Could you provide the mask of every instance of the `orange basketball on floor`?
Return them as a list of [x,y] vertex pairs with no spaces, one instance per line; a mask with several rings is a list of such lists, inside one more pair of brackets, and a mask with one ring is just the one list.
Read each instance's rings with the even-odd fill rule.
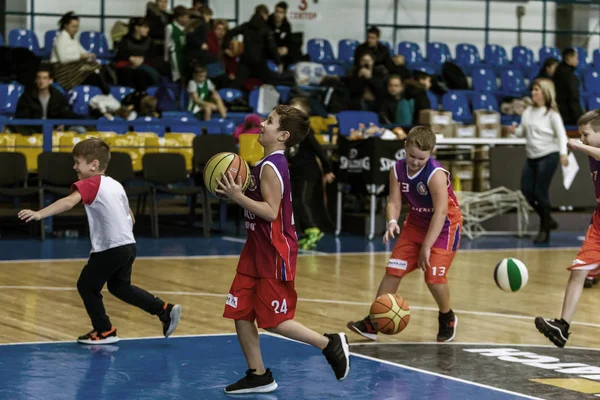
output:
[[229,152],[223,152],[215,155],[207,162],[203,172],[203,177],[206,188],[210,193],[219,198],[227,198],[217,193],[218,183],[222,178],[222,174],[230,173],[236,183],[241,176],[242,193],[246,190],[250,182],[250,169],[246,162],[237,154]]
[[409,322],[410,318],[410,309],[408,303],[401,297],[391,294],[384,294],[375,299],[370,308],[370,320],[373,326],[378,332],[389,335],[398,333],[405,329]]

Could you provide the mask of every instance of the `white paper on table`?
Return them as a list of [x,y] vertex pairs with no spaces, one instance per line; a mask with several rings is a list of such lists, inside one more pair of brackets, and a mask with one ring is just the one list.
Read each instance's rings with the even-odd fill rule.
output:
[[563,184],[566,190],[569,190],[579,170],[580,169],[575,156],[572,151],[568,156],[568,166],[562,166],[563,180]]

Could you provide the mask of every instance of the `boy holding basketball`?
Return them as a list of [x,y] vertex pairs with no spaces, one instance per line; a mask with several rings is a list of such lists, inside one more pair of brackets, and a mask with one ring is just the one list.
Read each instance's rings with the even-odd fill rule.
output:
[[583,289],[584,281],[588,275],[593,276],[600,274],[600,178],[598,174],[600,167],[600,109],[585,113],[578,121],[578,125],[581,136],[581,141],[574,139],[569,139],[568,146],[573,150],[580,151],[588,155],[591,175],[595,190],[595,194],[598,206],[594,212],[584,242],[571,267],[567,268],[571,271],[564,296],[561,319],[548,320],[541,317],[535,318],[535,324],[538,330],[558,347],[564,347],[569,337],[570,324]]
[[26,222],[35,221],[65,212],[83,201],[88,219],[92,248],[89,260],[81,272],[77,284],[77,288],[93,326],[92,331],[78,338],[78,343],[94,345],[115,343],[119,341],[116,330],[106,313],[102,298],[101,290],[106,283],[109,292],[121,300],[159,317],[163,327],[163,333],[166,338],[173,332],[179,323],[181,306],[166,303],[144,290],[131,284],[132,266],[136,256],[136,243],[132,231],[134,220],[125,191],[120,183],[104,174],[110,160],[110,150],[105,142],[95,137],[78,142],[73,149],[74,167],[79,180],[72,185],[72,193],[39,211],[21,210],[17,216]]
[[[425,281],[439,308],[439,328],[437,336],[437,342],[448,342],[453,340],[456,334],[457,318],[450,307],[449,290],[447,282],[447,274],[459,246],[463,219],[458,203],[451,186],[449,174],[431,155],[436,143],[436,136],[430,127],[418,126],[410,130],[405,142],[406,158],[397,161],[390,173],[389,197],[386,210],[387,221],[387,230],[383,238],[385,244],[396,234],[400,235],[387,265],[386,272],[380,284],[376,297],[389,293],[395,294],[403,277],[418,268],[425,272]],[[348,323],[349,329],[371,340],[377,340],[377,332],[367,315],[362,321]],[[397,221],[401,212],[402,198],[408,203],[409,210],[402,231]]]
[[243,193],[241,178],[236,182],[229,172],[219,180],[217,193],[228,197],[243,207],[247,230],[247,240],[241,252],[236,274],[225,305],[224,317],[233,319],[240,344],[248,365],[245,377],[225,388],[227,394],[265,393],[275,390],[277,385],[270,370],[264,367],[259,342],[258,327],[313,346],[320,349],[334,371],[336,378],[340,381],[346,377],[350,369],[349,350],[346,337],[344,333],[320,335],[293,320],[297,299],[294,284],[298,243],[294,225],[290,179],[287,160],[284,154],[285,149],[300,142],[310,132],[309,116],[303,111],[287,106],[280,105],[272,111],[266,121],[262,122],[258,141],[264,148],[264,158],[257,163],[251,173],[248,189]]

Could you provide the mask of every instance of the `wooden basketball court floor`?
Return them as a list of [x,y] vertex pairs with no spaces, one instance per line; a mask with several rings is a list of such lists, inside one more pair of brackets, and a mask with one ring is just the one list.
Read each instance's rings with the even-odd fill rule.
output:
[[[378,244],[372,252],[336,253],[333,245],[331,251],[305,252],[299,256],[296,283],[299,300],[295,319],[319,332],[345,332],[350,340],[354,366],[349,379],[358,387],[339,385],[331,378],[323,388],[337,387],[340,391],[323,396],[306,392],[298,397],[292,389],[286,398],[326,398],[333,397],[370,398],[381,393],[365,391],[360,379],[377,373],[371,368],[359,368],[361,360],[369,359],[403,368],[381,373],[374,387],[387,388],[388,398],[497,398],[550,398],[573,399],[600,397],[600,363],[595,349],[600,347],[600,286],[584,290],[571,330],[572,334],[566,349],[556,349],[534,328],[534,316],[555,317],[559,315],[568,274],[566,268],[574,258],[578,248],[522,248],[525,241],[505,249],[481,248],[460,250],[449,273],[452,306],[459,319],[455,344],[434,344],[437,328],[437,308],[423,280],[422,272],[416,271],[404,279],[397,294],[405,298],[411,306],[411,320],[405,331],[395,336],[380,336],[378,342],[367,342],[346,329],[347,321],[362,318],[367,312],[382,276],[389,253]],[[85,237],[69,245],[57,239],[52,244],[30,241],[4,242],[0,267],[0,304],[0,375],[20,373],[28,377],[9,382],[0,377],[0,398],[38,398],[17,395],[20,385],[35,383],[51,398],[61,398],[59,386],[45,386],[43,376],[29,374],[27,363],[18,362],[20,371],[3,362],[3,357],[34,357],[39,365],[41,358],[33,355],[45,346],[36,342],[46,342],[68,347],[68,352],[86,351],[73,343],[75,337],[92,329],[75,286],[85,259]],[[183,305],[183,314],[175,336],[225,338],[235,365],[223,378],[224,384],[237,380],[245,369],[241,352],[234,336],[226,335],[234,332],[233,322],[222,318],[224,302],[234,274],[242,239],[232,238],[202,239],[175,239],[178,246],[152,251],[159,241],[140,240],[132,281],[165,300]],[[121,338],[159,337],[162,332],[158,319],[103,293],[107,311]],[[529,267],[529,283],[519,293],[505,293],[494,284],[493,268],[503,257],[517,257]],[[416,370],[428,377],[488,388],[484,395],[452,389],[434,396],[409,390],[410,383],[400,384],[395,379]],[[149,396],[127,391],[127,398],[181,398],[172,389]],[[85,375],[77,385],[92,384],[89,390],[113,387],[118,381],[94,383]],[[330,372],[316,351],[309,354],[309,364],[316,362],[328,379]],[[222,386],[212,394],[197,389],[194,398],[221,398]],[[194,345],[199,359],[209,355],[200,341]],[[55,358],[49,356],[47,360],[48,375],[57,366]],[[218,352],[210,362],[213,371],[222,360]],[[154,339],[164,352],[164,342],[175,343],[177,339]],[[104,348],[96,351],[114,361],[114,354]],[[287,375],[282,372],[276,377],[284,389]],[[265,360],[277,359],[268,352],[264,342]],[[286,341],[280,347],[277,354],[285,353]],[[3,389],[15,396],[2,397]],[[85,398],[86,391],[78,392],[77,398]],[[274,340],[270,335],[262,337],[268,342]],[[37,343],[18,346],[12,344],[29,342]],[[125,347],[115,354],[127,353]],[[61,353],[54,347],[50,354]],[[120,342],[130,345],[136,340]],[[154,368],[148,364],[146,374]],[[35,248],[46,246],[41,253]]]

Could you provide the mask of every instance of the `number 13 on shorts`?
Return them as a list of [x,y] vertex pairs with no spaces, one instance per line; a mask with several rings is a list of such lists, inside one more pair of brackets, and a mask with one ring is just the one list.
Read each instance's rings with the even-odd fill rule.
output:
[[278,313],[287,314],[288,309],[287,308],[287,300],[284,298],[280,303],[278,300],[274,300],[271,302],[271,306],[273,307],[275,314],[280,314]]
[[441,277],[445,275],[446,271],[446,267],[441,266],[439,267],[431,267],[431,273],[433,276],[437,276]]

